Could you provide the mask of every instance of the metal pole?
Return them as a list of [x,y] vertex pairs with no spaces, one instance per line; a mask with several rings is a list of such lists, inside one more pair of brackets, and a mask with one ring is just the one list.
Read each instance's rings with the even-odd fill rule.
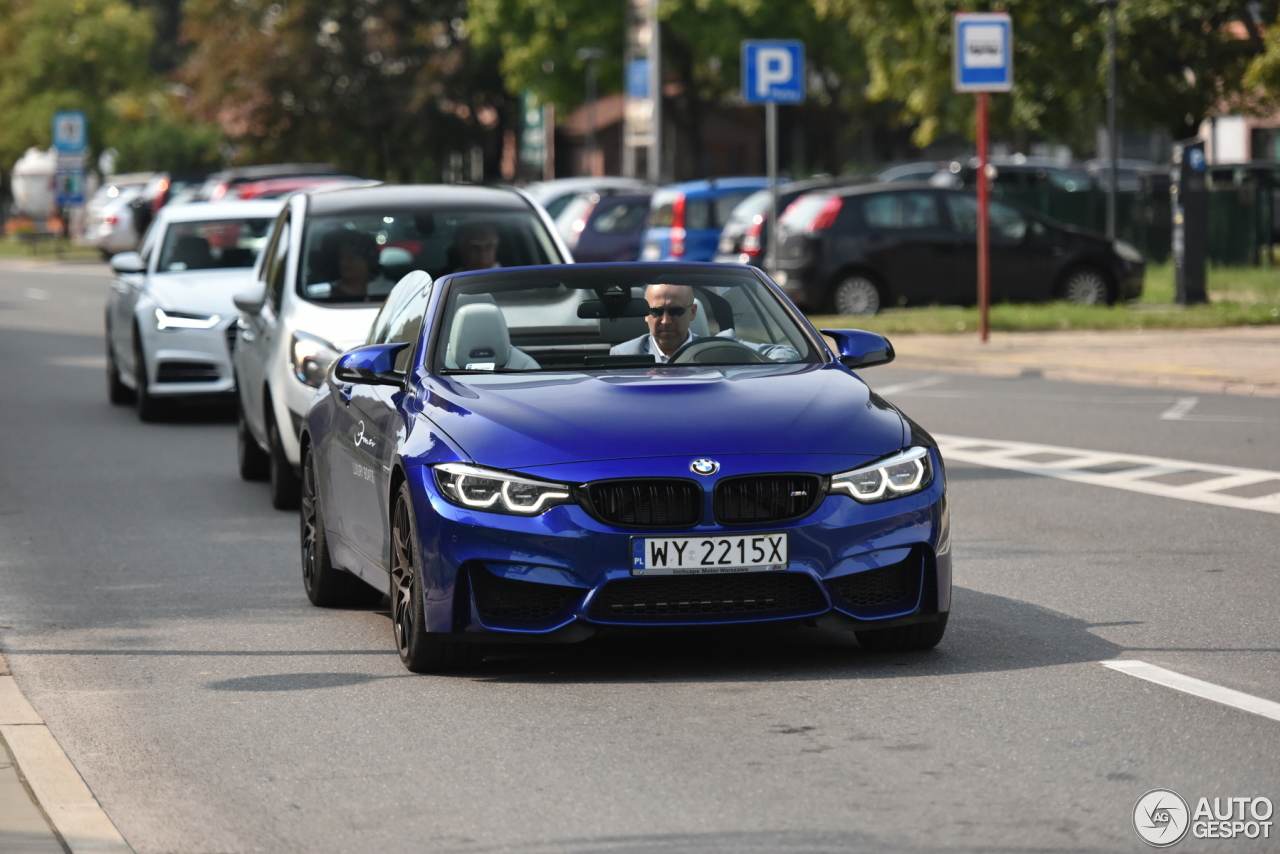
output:
[[770,200],[768,226],[768,246],[765,258],[768,273],[771,277],[776,271],[778,196],[777,173],[777,103],[769,102],[765,104],[766,116],[766,144],[767,172],[770,194]]
[[597,153],[597,127],[596,104],[597,73],[598,63],[593,59],[588,62],[587,71],[588,129],[588,173],[594,177],[597,173],[596,169]]
[[977,186],[977,246],[978,302],[980,317],[980,341],[987,342],[989,334],[989,243],[988,210],[989,189],[987,172],[988,150],[988,94],[980,91],[977,95],[977,143],[978,163]]
[[1118,143],[1116,123],[1116,30],[1117,4],[1110,4],[1107,47],[1108,57],[1107,106],[1107,119],[1108,155],[1109,159],[1106,214],[1107,236],[1112,240],[1116,239],[1117,229],[1116,200],[1118,177]]
[[653,107],[652,120],[653,139],[649,149],[647,160],[647,176],[649,181],[655,184],[661,183],[662,173],[662,98],[661,47],[660,24],[658,17],[658,0],[649,0],[647,16],[651,26],[651,38],[648,52],[649,68],[649,92]]

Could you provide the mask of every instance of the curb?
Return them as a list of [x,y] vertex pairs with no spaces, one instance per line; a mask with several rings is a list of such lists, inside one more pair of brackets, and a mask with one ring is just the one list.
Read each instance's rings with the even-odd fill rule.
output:
[[[56,740],[17,686],[4,661],[0,655],[0,736],[14,760],[20,779],[24,778],[30,793],[52,829],[46,842],[52,840],[56,847],[41,849],[35,841],[28,850],[66,850],[74,854],[134,854]],[[0,814],[0,839],[6,833],[8,817],[17,815],[23,805],[5,803]]]

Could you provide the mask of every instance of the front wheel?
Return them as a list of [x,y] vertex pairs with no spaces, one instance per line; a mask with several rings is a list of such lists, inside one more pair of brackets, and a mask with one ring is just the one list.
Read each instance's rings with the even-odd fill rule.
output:
[[304,454],[301,499],[300,530],[302,571],[305,591],[311,603],[318,607],[368,607],[377,604],[383,595],[353,575],[334,566],[331,561],[320,503],[314,454],[309,451]]
[[885,629],[855,632],[858,642],[864,649],[874,652],[892,652],[921,651],[931,649],[939,643],[944,635],[949,613],[941,613],[935,622],[919,623]]
[[285,452],[274,415],[269,406],[266,415],[266,423],[269,445],[269,459],[268,463],[270,487],[270,497],[273,508],[284,510],[291,510],[299,507],[301,489],[299,479],[292,469]]
[[838,315],[874,315],[879,312],[881,305],[881,294],[879,286],[865,275],[855,274],[842,279],[833,290],[832,297],[833,307]]
[[1083,267],[1072,271],[1064,281],[1062,291],[1064,299],[1071,303],[1081,305],[1107,305],[1110,301],[1108,284],[1104,275],[1093,267]]
[[111,340],[111,334],[109,328],[107,332],[106,357],[107,365],[106,369],[108,397],[111,403],[119,405],[130,403],[133,399],[133,392],[122,383]]
[[135,342],[134,363],[134,371],[136,386],[134,394],[134,401],[138,418],[144,422],[153,422],[160,418],[163,408],[163,401],[158,400],[150,393],[147,367],[143,350],[140,342]]
[[426,629],[421,554],[417,538],[410,492],[407,484],[401,484],[391,512],[390,591],[394,638],[401,661],[408,670],[417,673],[430,673],[457,669],[479,661],[481,652],[477,645],[442,640]]
[[237,459],[240,476],[247,481],[260,481],[269,478],[270,457],[262,449],[253,435],[245,417],[243,406],[238,404],[237,431]]

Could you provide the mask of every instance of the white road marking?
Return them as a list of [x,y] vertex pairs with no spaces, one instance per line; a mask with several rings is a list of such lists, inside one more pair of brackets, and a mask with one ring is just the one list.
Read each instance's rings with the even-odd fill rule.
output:
[[900,394],[939,385],[948,381],[949,377],[942,375],[937,375],[917,380],[893,384],[873,389],[882,396]]
[[[934,434],[944,459],[1153,495],[1228,507],[1280,514],[1280,472],[1194,462],[1132,454],[1105,452],[1039,444]],[[1251,496],[1229,494],[1225,490],[1238,490],[1252,486],[1261,492]]]
[[1275,702],[1184,675],[1137,660],[1113,660],[1100,662],[1106,667],[1148,681],[1274,720],[1280,721],[1280,703]]
[[1181,420],[1195,407],[1198,402],[1198,397],[1184,397],[1176,399],[1178,400],[1160,415],[1160,420]]
[[66,356],[54,357],[47,360],[50,365],[62,367],[104,369],[106,365],[106,355],[95,355],[93,356]]
[[49,300],[49,292],[37,288],[29,287],[24,290],[25,297],[36,300]]

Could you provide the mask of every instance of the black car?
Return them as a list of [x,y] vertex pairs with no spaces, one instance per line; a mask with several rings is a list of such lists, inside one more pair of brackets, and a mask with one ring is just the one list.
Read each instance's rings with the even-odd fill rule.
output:
[[[767,188],[753,193],[734,207],[722,229],[714,261],[720,263],[737,263],[763,267],[768,248],[768,224],[770,193]],[[806,193],[819,189],[829,188],[838,184],[837,180],[829,177],[792,182],[779,186],[778,210],[780,214],[795,200]]]
[[580,194],[567,204],[556,218],[556,226],[579,263],[636,261],[639,257],[650,208],[651,193],[613,193],[606,191]]
[[[921,184],[880,184],[812,192],[798,199],[779,220],[778,282],[797,303],[815,310],[849,314],[875,314],[882,306],[937,303],[974,304],[977,296],[976,248],[977,206],[973,193]],[[1007,203],[990,200],[991,301],[1030,302],[1063,299],[1080,304],[1100,304],[1136,298],[1142,293],[1144,260],[1130,244],[1056,223]]]

